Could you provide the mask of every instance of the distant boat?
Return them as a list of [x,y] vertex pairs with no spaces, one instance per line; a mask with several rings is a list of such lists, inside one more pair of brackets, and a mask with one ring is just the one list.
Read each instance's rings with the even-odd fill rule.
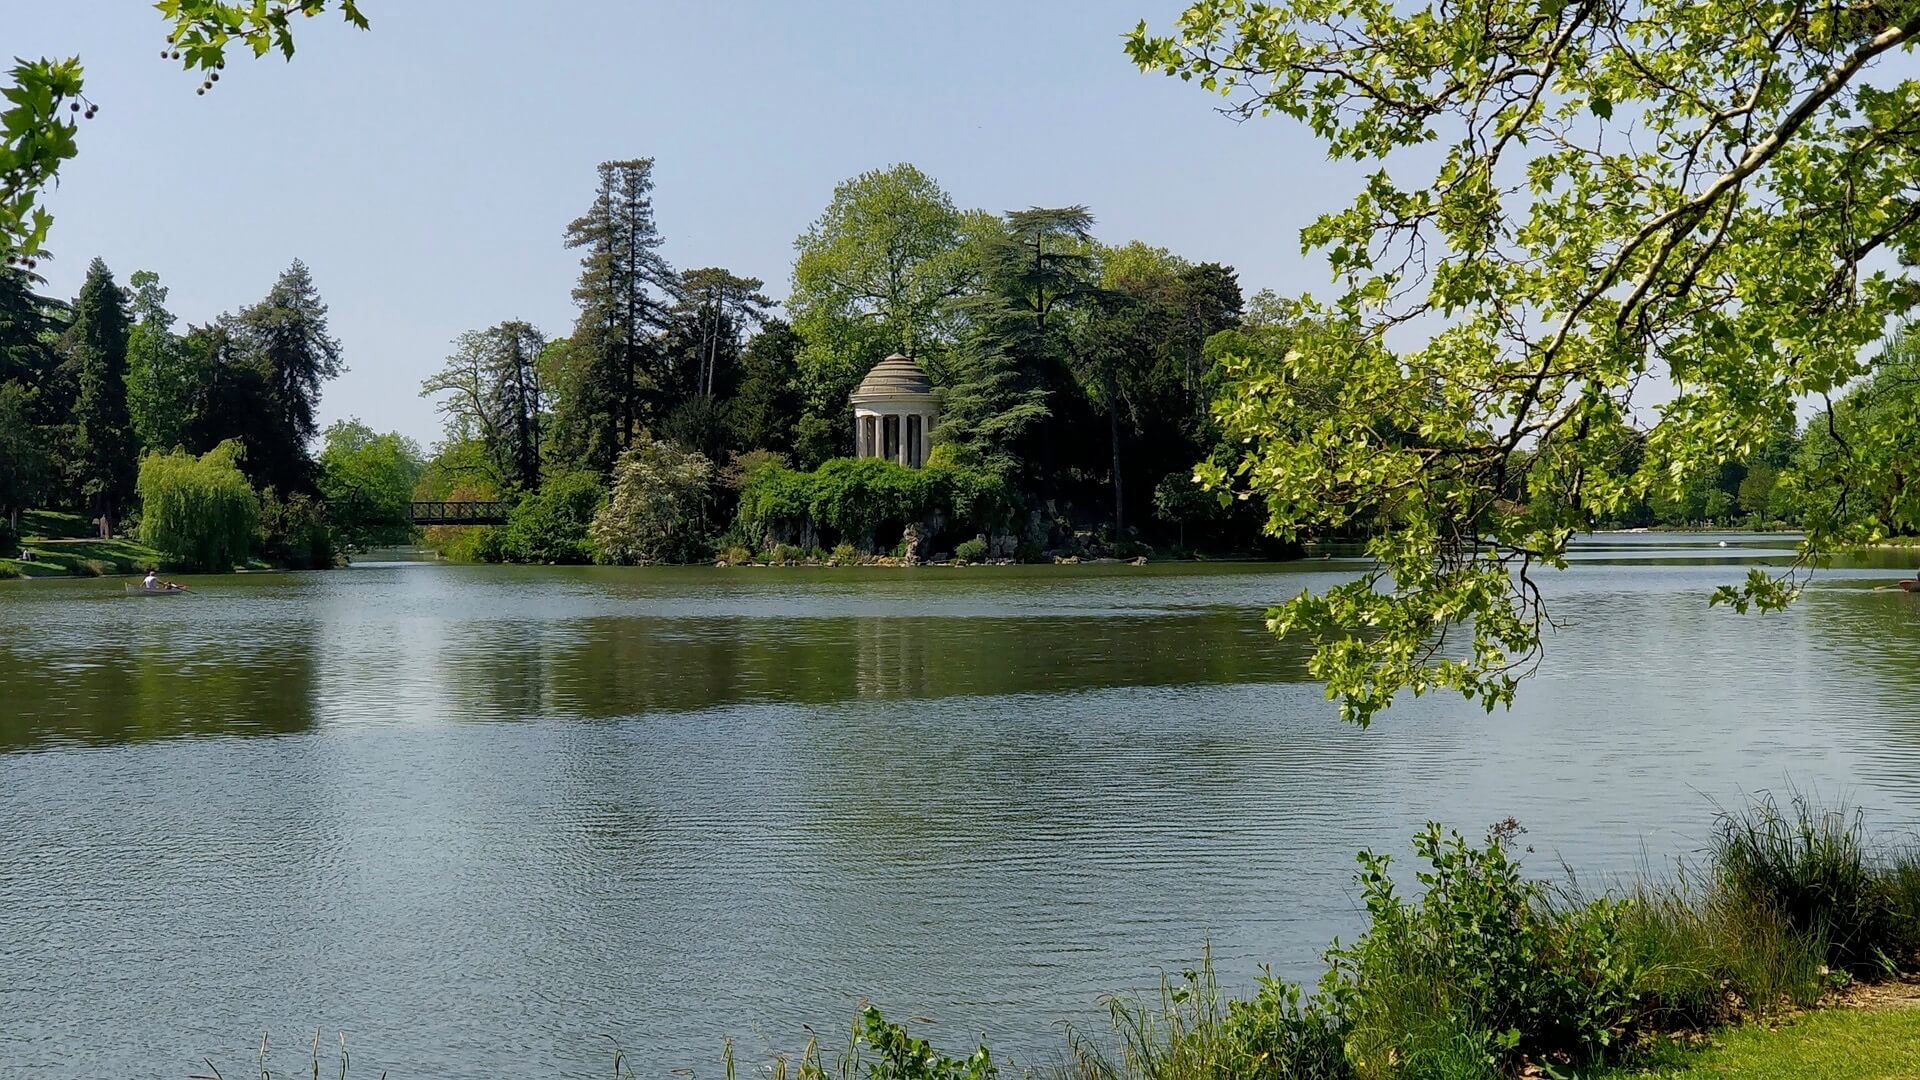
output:
[[128,595],[151,596],[170,596],[183,594],[188,591],[187,586],[175,585],[149,588],[141,584],[129,584],[124,587]]

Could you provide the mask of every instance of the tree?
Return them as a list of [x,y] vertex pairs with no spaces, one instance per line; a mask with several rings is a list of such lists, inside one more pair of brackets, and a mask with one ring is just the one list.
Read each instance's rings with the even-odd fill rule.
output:
[[264,381],[268,417],[259,434],[260,443],[248,442],[248,470],[261,487],[275,489],[283,495],[315,492],[313,464],[307,448],[317,432],[316,416],[322,385],[345,370],[339,342],[328,333],[327,308],[320,298],[305,264],[296,259],[280,276],[264,300],[240,312],[231,329]]
[[[1138,65],[1201,82],[1244,118],[1275,112],[1305,123],[1336,160],[1373,161],[1431,145],[1432,173],[1373,171],[1349,207],[1316,220],[1302,240],[1328,257],[1342,294],[1312,311],[1353,328],[1320,351],[1229,361],[1218,416],[1227,434],[1251,447],[1236,482],[1266,496],[1273,531],[1288,536],[1361,518],[1380,523],[1368,549],[1376,564],[1355,583],[1283,604],[1270,625],[1316,643],[1310,667],[1350,720],[1365,723],[1403,691],[1452,690],[1491,707],[1508,701],[1538,657],[1546,608],[1534,575],[1563,565],[1572,534],[1642,498],[1750,453],[1802,397],[1834,394],[1866,369],[1861,350],[1920,295],[1875,258],[1920,256],[1920,200],[1912,196],[1910,155],[1920,132],[1920,83],[1884,69],[1920,32],[1920,14],[1906,7],[1843,7],[1799,1],[1654,0],[1636,5],[1386,7],[1363,0],[1201,0],[1189,6],[1172,37],[1136,29],[1127,46]],[[1784,605],[1800,586],[1799,568],[1721,588],[1713,598],[1743,610]],[[1809,517],[1799,564],[1868,533],[1838,517]],[[1342,385],[1328,412],[1305,414],[1289,388],[1302,381]],[[1658,417],[1631,472],[1617,453],[1643,412]],[[1518,507],[1503,497],[1524,463],[1537,496]],[[1645,398],[1651,375],[1676,388],[1665,402]],[[1389,333],[1411,325],[1432,329],[1422,345]]]
[[794,446],[795,428],[801,416],[801,397],[798,387],[798,355],[803,343],[787,322],[771,318],[748,343],[741,357],[741,381],[727,409],[727,421],[733,444],[745,448],[790,452]]
[[1017,351],[1023,323],[1001,305],[988,304],[975,311],[947,363],[950,381],[944,393],[934,436],[936,452],[943,446],[956,464],[987,471],[1011,480],[1022,466],[1017,446],[1050,417],[1046,391],[1022,371]]
[[190,425],[197,373],[185,341],[171,330],[176,318],[165,308],[168,290],[152,271],[137,271],[130,277],[132,314],[136,321],[129,332],[127,380],[128,407],[132,426],[141,446],[148,450],[164,450],[183,445]]
[[229,441],[198,457],[179,450],[150,454],[140,462],[138,485],[143,507],[140,529],[142,542],[158,550],[169,563],[188,569],[225,572],[247,561],[250,543],[260,515],[259,501],[236,463],[245,450],[237,441]]
[[585,429],[585,443],[579,463],[604,474],[657,409],[656,393],[662,383],[658,334],[667,324],[667,303],[677,290],[676,276],[658,249],[664,241],[655,224],[652,199],[652,159],[602,162],[596,199],[588,212],[568,225],[566,246],[584,249],[581,274],[572,296],[581,309],[568,353],[579,366],[579,377],[565,383],[565,391],[578,396],[558,405]]
[[715,476],[713,463],[702,455],[665,442],[643,441],[624,454],[616,467],[611,500],[595,516],[591,533],[601,561],[621,565],[684,562],[706,554],[705,510]]
[[543,387],[541,359],[548,347],[542,335],[527,322],[507,321],[485,330],[467,332],[455,341],[456,349],[439,372],[422,382],[421,396],[445,395],[438,403],[451,442],[473,441],[482,449],[488,482],[497,490],[535,491],[540,485]]
[[737,363],[749,329],[764,326],[775,303],[760,291],[765,283],[760,279],[735,275],[721,268],[700,268],[687,271],[680,277],[679,301],[672,313],[673,324],[688,347],[690,365],[683,365],[681,373],[682,395],[713,398],[717,389],[727,386],[721,371]]
[[126,379],[129,324],[128,300],[101,259],[92,262],[74,307],[74,319],[69,332],[69,347],[79,371],[79,396],[76,408],[80,455],[80,482],[104,538],[111,535],[119,507],[132,495],[136,479],[137,445],[128,413]]
[[339,542],[356,549],[410,542],[414,534],[411,516],[412,494],[424,467],[418,445],[397,433],[378,434],[355,418],[336,422],[325,431],[319,460],[319,490],[328,503],[328,516]]
[[962,213],[933,179],[909,163],[861,174],[837,185],[826,211],[794,242],[797,252],[788,307],[794,328],[806,343],[800,357],[808,412],[818,418],[838,418],[858,380],[885,355],[896,351],[922,359],[944,342],[950,304],[966,292],[978,275],[977,239],[991,229],[984,215]]
[[1808,532],[1820,531],[1873,538],[1920,533],[1920,340],[1912,326],[1904,326],[1884,341],[1872,361],[1872,374],[1810,420],[1802,442],[1782,484]]
[[50,467],[49,456],[31,417],[29,393],[21,383],[0,381],[0,521],[17,532],[20,512],[32,504],[39,493]]
[[[0,116],[0,255],[8,266],[23,264],[31,268],[41,253],[52,219],[38,203],[41,195],[56,182],[59,167],[78,153],[76,114],[91,119],[98,107],[83,95],[84,73],[77,56],[59,60],[18,60],[11,72],[14,84],[3,92],[10,105]],[[218,82],[228,45],[244,44],[258,57],[275,48],[290,60],[294,52],[291,14],[313,17],[328,9],[332,0],[282,0],[272,6],[207,0],[160,0],[155,4],[170,27],[162,57],[182,62],[182,68],[206,73],[197,94],[205,94]],[[355,0],[338,0],[340,12],[348,23],[364,30],[368,25]]]

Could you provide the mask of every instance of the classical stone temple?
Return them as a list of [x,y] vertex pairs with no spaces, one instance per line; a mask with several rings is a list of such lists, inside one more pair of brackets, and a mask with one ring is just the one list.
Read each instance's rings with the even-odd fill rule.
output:
[[896,353],[881,361],[868,373],[851,396],[855,428],[855,456],[883,458],[914,469],[926,464],[930,435],[939,412],[930,378],[912,359]]

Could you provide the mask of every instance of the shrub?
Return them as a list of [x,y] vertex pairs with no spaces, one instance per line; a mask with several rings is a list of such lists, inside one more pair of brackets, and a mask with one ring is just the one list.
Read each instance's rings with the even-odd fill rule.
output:
[[164,454],[149,454],[140,464],[137,486],[143,505],[140,536],[144,543],[157,550],[168,563],[191,569],[226,571],[247,560],[254,531],[261,518],[261,503],[237,465],[243,453],[240,443],[228,440],[199,458],[178,450]]
[[594,561],[594,548],[588,533],[606,496],[599,478],[591,472],[569,472],[549,478],[538,491],[521,499],[511,510],[499,546],[499,556],[510,562],[554,564],[579,564]]
[[753,560],[753,552],[743,545],[735,544],[727,547],[721,553],[719,560],[727,565],[738,566],[750,564]]
[[428,540],[436,545],[442,557],[455,562],[508,562],[505,540],[505,528],[495,526],[452,526],[431,530]]
[[1014,557],[1017,562],[1028,564],[1045,562],[1045,552],[1039,544],[1029,541],[1023,541],[1017,546]]
[[1507,848],[1516,826],[1495,829],[1481,848],[1431,823],[1413,839],[1415,852],[1429,867],[1417,876],[1427,890],[1416,903],[1397,896],[1386,856],[1362,852],[1359,876],[1371,927],[1352,947],[1328,952],[1353,1027],[1349,1043],[1360,1075],[1464,1075],[1509,1072],[1522,1060],[1594,1060],[1632,1029],[1640,983],[1626,947],[1621,903],[1603,898],[1582,904],[1562,904],[1541,882],[1525,879]]
[[954,550],[954,558],[956,562],[967,563],[980,562],[985,559],[988,549],[987,541],[983,538],[977,537],[959,543]]
[[778,565],[791,565],[801,562],[804,558],[804,551],[796,546],[785,544],[776,544],[769,554],[769,562]]
[[830,460],[813,472],[798,472],[771,461],[762,462],[745,476],[738,510],[738,522],[749,534],[797,533],[809,527],[860,547],[871,547],[875,539],[940,513],[950,524],[979,531],[1001,524],[1011,515],[1015,501],[1010,485],[997,474],[954,466],[909,469],[880,459],[841,459]]
[[703,455],[663,442],[640,440],[615,465],[612,498],[594,519],[592,533],[602,561],[619,564],[687,562],[704,558],[710,550],[706,537],[706,509],[716,474],[710,460]]
[[14,529],[8,516],[0,512],[0,559],[11,559],[20,552],[20,536]]
[[0,580],[9,580],[19,578],[23,576],[22,572],[16,567],[9,565],[0,565]]
[[829,564],[841,566],[856,565],[862,560],[859,552],[852,544],[843,542],[835,546],[828,558]]

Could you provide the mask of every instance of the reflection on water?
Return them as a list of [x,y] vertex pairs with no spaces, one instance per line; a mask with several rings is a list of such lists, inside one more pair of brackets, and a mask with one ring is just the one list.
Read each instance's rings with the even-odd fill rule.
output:
[[1406,701],[1365,734],[1337,725],[1294,648],[1264,634],[1259,612],[1276,599],[1341,579],[1344,565],[889,571],[519,570],[397,565],[201,581],[190,598],[126,599],[112,582],[32,582],[0,589],[0,913],[0,1071],[9,1076],[186,1075],[203,1055],[242,1065],[259,1030],[348,1029],[359,1063],[400,1076],[596,1075],[606,1063],[598,1033],[614,1031],[651,1071],[715,1065],[721,1035],[738,1035],[745,1055],[839,1026],[861,998],[933,1018],[937,1040],[962,1047],[984,1032],[1018,1060],[1040,1062],[1059,1045],[1058,1021],[1091,1019],[1100,993],[1140,986],[1211,944],[1226,976],[1244,982],[1260,963],[1307,975],[1327,937],[1356,927],[1350,857],[1361,846],[1395,849],[1430,816],[1474,828],[1512,813],[1525,823],[1543,869],[1559,856],[1598,878],[1692,849],[1715,799],[1792,779],[1854,796],[1887,826],[1920,821],[1920,609],[1909,595],[1871,592],[1910,552],[1835,571],[1787,614],[1744,618],[1704,605],[1710,587],[1783,553],[1764,538],[1600,537],[1552,587],[1557,629],[1546,666],[1514,711],[1489,715],[1455,700]]

